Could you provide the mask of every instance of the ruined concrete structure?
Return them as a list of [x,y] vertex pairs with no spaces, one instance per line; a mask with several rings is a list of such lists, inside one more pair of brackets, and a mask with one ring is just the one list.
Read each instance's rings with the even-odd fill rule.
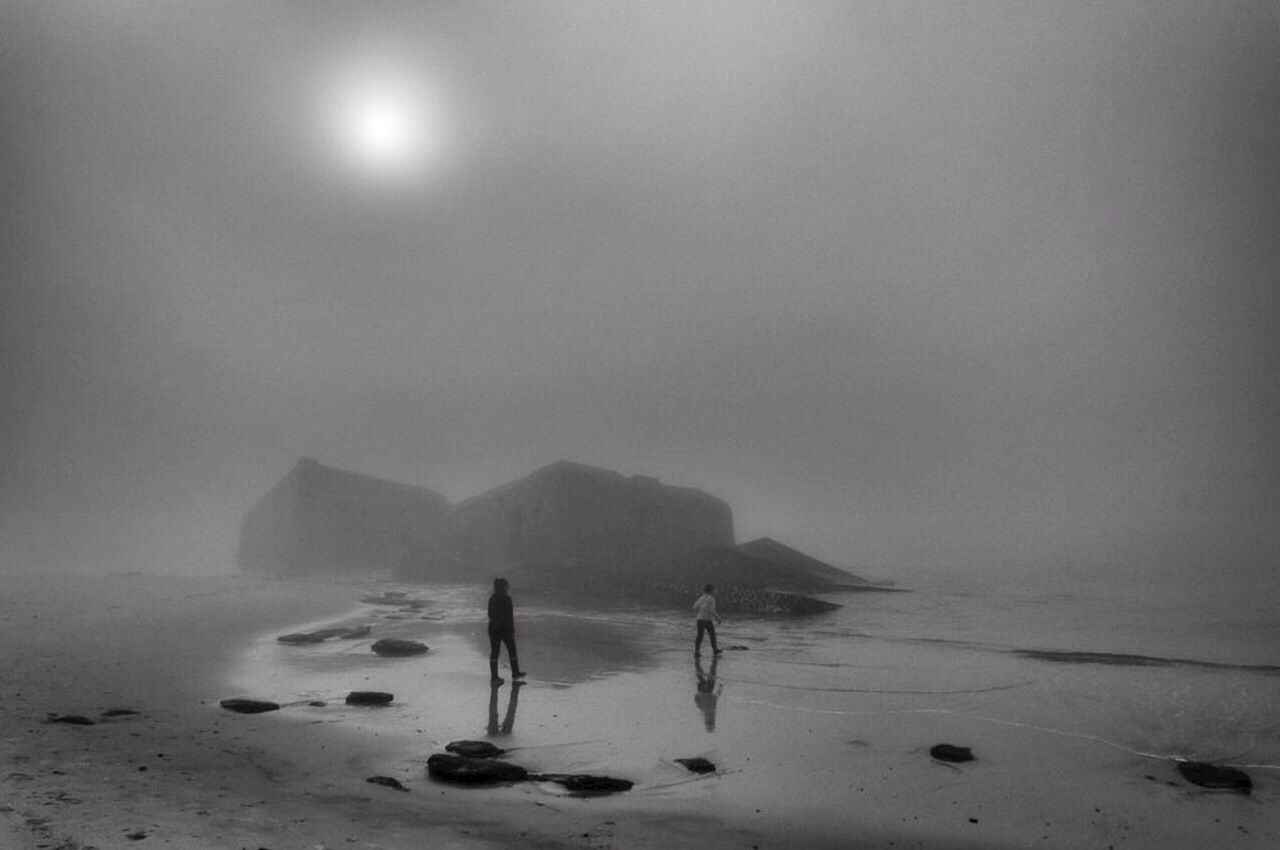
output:
[[326,466],[305,457],[248,512],[242,524],[238,557],[242,570],[277,575],[390,575],[395,568],[429,559],[439,541],[442,522],[451,505],[445,497],[429,489],[383,480]]
[[686,604],[707,581],[718,586],[725,609],[765,613],[815,613],[838,606],[802,595],[845,589],[875,589],[869,582],[766,537],[735,546],[732,511],[726,501],[697,489],[662,484],[658,479],[563,461],[538,469],[527,476],[454,505],[434,491],[333,469],[306,457],[249,511],[242,528],[239,559],[243,570],[289,576],[366,575],[410,581],[488,581],[501,573],[523,588],[540,588],[560,595],[622,598],[654,604]]
[[734,538],[732,514],[727,502],[699,490],[662,484],[657,478],[625,475],[596,467],[563,461],[542,468],[519,480],[459,503],[447,518],[447,546],[468,571],[493,572],[514,564],[550,562],[581,570],[605,569],[613,572],[659,562],[674,555],[706,544],[732,545]]

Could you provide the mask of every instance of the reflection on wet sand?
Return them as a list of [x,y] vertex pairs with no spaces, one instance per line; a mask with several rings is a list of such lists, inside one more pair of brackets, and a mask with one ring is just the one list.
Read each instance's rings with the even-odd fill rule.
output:
[[498,696],[501,685],[495,683],[491,685],[488,713],[488,722],[487,731],[490,736],[507,735],[511,734],[518,705],[518,696],[522,682],[514,682],[510,690],[508,702],[504,719],[500,726],[498,719]]
[[695,657],[695,670],[697,678],[697,691],[695,697],[695,703],[702,713],[706,730],[712,733],[715,729],[717,704],[722,686],[717,683],[716,676],[718,657],[712,656],[709,673],[704,670],[702,661],[700,657]]

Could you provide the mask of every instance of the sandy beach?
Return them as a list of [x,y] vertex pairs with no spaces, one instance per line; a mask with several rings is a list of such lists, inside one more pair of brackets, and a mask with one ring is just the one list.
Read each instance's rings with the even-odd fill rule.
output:
[[[162,845],[181,848],[634,847],[1274,847],[1280,840],[1276,773],[1254,769],[1252,796],[1206,791],[1180,780],[1172,762],[1109,737],[1103,718],[1088,716],[1094,696],[1072,681],[1076,668],[999,654],[956,654],[939,667],[908,645],[854,646],[839,659],[819,640],[823,621],[746,621],[725,626],[725,644],[748,647],[694,663],[683,618],[643,612],[553,609],[534,601],[516,610],[528,686],[489,688],[480,588],[417,589],[426,606],[410,612],[356,601],[376,585],[284,583],[238,577],[182,577],[6,578],[0,620],[4,641],[3,760],[5,847],[84,849]],[[546,781],[478,789],[446,785],[426,777],[425,759],[457,739],[493,740],[530,771],[603,773],[636,782],[629,793],[577,797]],[[371,638],[301,646],[279,644],[276,635],[342,624],[372,624]],[[395,636],[421,638],[432,650],[418,658],[380,659],[368,651],[372,638]],[[1020,677],[1042,668],[1080,702],[1055,704]],[[235,695],[283,702],[278,712],[239,716],[217,706]],[[941,741],[973,747],[977,761],[950,766],[929,757],[929,747]],[[342,704],[347,690],[393,691],[396,701],[380,710]],[[696,776],[674,761],[696,755],[717,763],[716,773]],[[49,714],[80,714],[96,721],[92,727],[44,722]],[[374,774],[397,778],[409,793],[366,783]],[[113,708],[138,713],[104,717]]]

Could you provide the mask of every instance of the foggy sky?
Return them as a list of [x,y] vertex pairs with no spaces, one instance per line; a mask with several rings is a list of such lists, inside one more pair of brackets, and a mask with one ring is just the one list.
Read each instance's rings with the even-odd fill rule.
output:
[[[1277,553],[1280,212],[1280,20],[1273,2],[639,3],[77,3],[40,0],[0,8],[2,232],[0,247],[0,561],[10,568],[230,570],[240,515],[302,454],[357,471],[430,486],[458,500],[562,457],[707,489],[730,500],[741,540],[766,533],[875,578],[917,579],[936,569],[1013,573],[1273,576]],[[320,113],[343,70],[373,61],[410,69],[435,96],[437,147],[421,173],[388,178],[341,160]]]

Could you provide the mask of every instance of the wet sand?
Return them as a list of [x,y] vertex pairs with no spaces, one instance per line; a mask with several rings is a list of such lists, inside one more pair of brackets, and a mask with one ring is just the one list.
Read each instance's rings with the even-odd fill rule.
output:
[[[744,622],[725,626],[723,642],[751,647],[694,662],[684,621],[629,612],[567,613],[516,604],[520,647],[529,685],[489,687],[481,590],[419,591],[429,604],[418,612],[354,603],[367,586],[291,584],[240,578],[189,579],[129,576],[60,582],[7,579],[0,614],[9,697],[2,703],[5,817],[24,847],[105,848],[151,846],[230,848],[562,847],[1272,847],[1280,838],[1274,777],[1258,774],[1252,797],[1201,791],[1179,781],[1171,763],[1069,733],[1053,717],[1072,708],[1038,705],[1036,694],[1019,690],[1018,667],[957,666],[912,677],[912,657],[858,652],[852,662],[794,654],[786,642],[802,643],[806,628]],[[457,788],[426,778],[425,759],[455,739],[486,739],[510,750],[509,759],[534,771],[603,773],[636,781],[633,791],[603,797],[579,798],[550,783],[524,783],[488,789]],[[329,625],[373,623],[370,638],[286,647],[273,636]],[[368,650],[373,639],[396,636],[422,638],[432,651],[417,658],[379,659]],[[223,711],[216,702],[234,695],[286,702],[279,712],[250,716]],[[974,747],[978,761],[953,767],[929,758],[928,746],[943,741]],[[382,710],[345,706],[341,697],[356,689],[391,691],[397,699]],[[86,727],[41,723],[47,712],[87,715],[101,721]],[[715,774],[697,777],[674,760],[702,755],[719,765]],[[400,779],[409,793],[365,783],[375,773]],[[130,708],[139,714],[101,718],[111,708]]]

